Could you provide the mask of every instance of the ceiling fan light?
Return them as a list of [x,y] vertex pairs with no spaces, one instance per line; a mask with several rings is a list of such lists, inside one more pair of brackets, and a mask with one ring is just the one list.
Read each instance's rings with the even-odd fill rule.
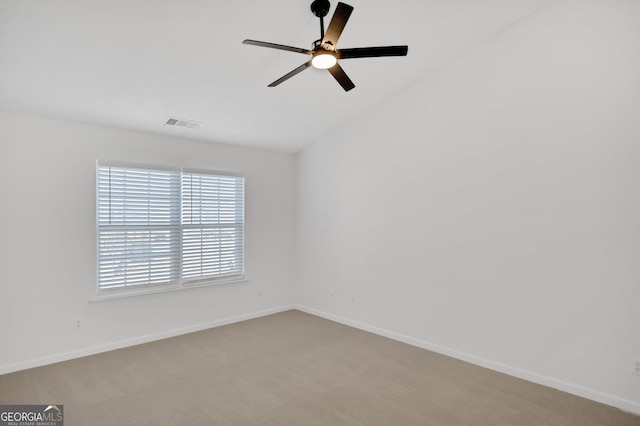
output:
[[337,63],[337,59],[334,54],[326,52],[328,53],[320,53],[315,55],[312,59],[312,64],[315,68],[320,69],[327,69],[333,67]]

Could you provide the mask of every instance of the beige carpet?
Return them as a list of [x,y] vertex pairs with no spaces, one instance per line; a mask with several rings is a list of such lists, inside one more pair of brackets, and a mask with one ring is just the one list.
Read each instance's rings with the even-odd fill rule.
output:
[[261,424],[284,425],[572,425],[640,425],[640,418],[611,407],[528,382],[296,311],[283,313],[143,345],[20,372],[0,376],[0,404],[64,404],[65,425],[242,425]]

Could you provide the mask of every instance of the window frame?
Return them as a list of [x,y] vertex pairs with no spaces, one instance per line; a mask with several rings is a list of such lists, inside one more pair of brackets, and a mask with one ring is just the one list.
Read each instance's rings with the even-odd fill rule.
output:
[[[95,219],[96,223],[96,264],[95,295],[90,302],[126,297],[203,287],[218,285],[225,285],[246,282],[246,247],[245,243],[246,235],[246,184],[245,175],[234,172],[183,167],[177,167],[117,161],[96,160],[95,175],[96,179],[95,184],[96,191],[95,195],[96,203]],[[179,245],[176,250],[179,254],[178,263],[178,280],[161,283],[154,283],[127,285],[111,288],[100,288],[100,281],[100,182],[99,175],[101,167],[108,167],[127,168],[152,171],[177,173],[179,177],[178,181],[179,225],[167,225],[166,229],[177,227],[179,235]],[[214,176],[240,178],[242,186],[242,221],[240,225],[242,232],[240,243],[241,247],[242,267],[241,273],[229,275],[209,276],[198,279],[183,279],[182,274],[184,266],[182,262],[183,250],[183,230],[194,226],[184,224],[182,218],[183,200],[183,177],[185,173],[210,175]],[[123,227],[130,226],[134,228],[143,229],[145,225],[122,225]]]

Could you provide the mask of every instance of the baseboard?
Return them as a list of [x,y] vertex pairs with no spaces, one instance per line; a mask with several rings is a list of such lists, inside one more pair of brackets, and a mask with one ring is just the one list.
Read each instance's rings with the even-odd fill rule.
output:
[[619,408],[625,411],[640,415],[640,403],[629,400],[571,383],[518,368],[459,351],[426,341],[384,329],[304,306],[297,305],[294,308],[303,312],[320,317],[401,342],[438,353],[496,371],[535,383],[553,388],[585,398]]
[[180,328],[123,340],[62,353],[54,354],[49,356],[33,359],[11,364],[0,366],[0,375],[42,366],[97,354],[123,348],[151,342],[190,333],[257,318],[290,310],[297,308],[292,305],[287,305],[260,311],[224,318],[210,322],[202,323]]

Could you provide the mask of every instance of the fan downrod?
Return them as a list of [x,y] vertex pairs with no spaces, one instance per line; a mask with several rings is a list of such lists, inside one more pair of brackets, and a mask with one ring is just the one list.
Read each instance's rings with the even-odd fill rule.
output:
[[320,18],[324,18],[328,13],[330,9],[330,2],[327,0],[314,0],[311,4],[311,10],[316,17]]

